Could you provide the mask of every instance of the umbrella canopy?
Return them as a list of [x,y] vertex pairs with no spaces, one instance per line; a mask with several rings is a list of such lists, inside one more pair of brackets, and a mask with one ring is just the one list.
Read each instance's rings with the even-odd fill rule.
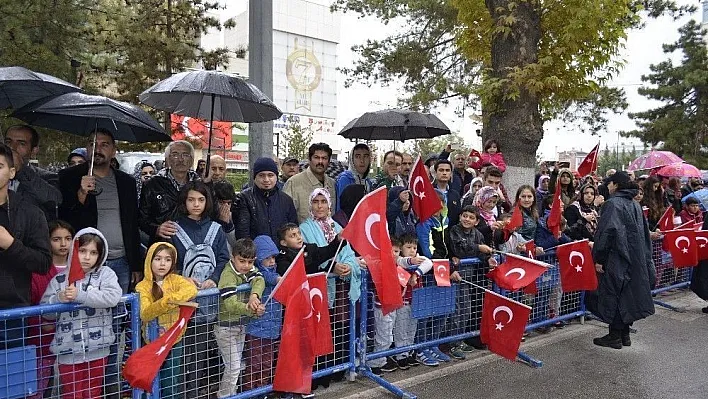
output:
[[240,78],[216,71],[199,70],[179,73],[159,82],[139,95],[139,101],[156,109],[180,115],[188,116],[213,121],[227,121],[253,123],[271,121],[279,118],[283,114],[260,89]]
[[0,67],[0,109],[6,109],[10,108],[17,109],[37,100],[48,97],[73,92],[80,92],[80,88],[67,82],[50,75],[34,72],[25,68],[16,66],[14,67]]
[[684,162],[682,159],[673,153],[668,151],[651,151],[648,153],[643,155],[631,162],[627,170],[632,171],[650,169],[658,168],[664,166]]
[[401,109],[392,109],[373,112],[368,112],[348,123],[339,134],[345,138],[369,140],[389,140],[404,141],[410,139],[425,139],[450,134],[450,130],[436,115]]
[[40,126],[83,136],[88,136],[97,129],[104,129],[112,133],[115,140],[134,142],[136,143],[162,141],[171,141],[170,137],[159,123],[148,113],[139,107],[131,104],[114,100],[101,96],[88,95],[81,93],[68,93],[45,100],[40,100],[15,111],[11,116],[22,120],[32,125]]
[[685,163],[675,163],[670,165],[664,166],[660,168],[656,171],[656,174],[665,177],[691,177],[702,178],[702,174],[699,169],[692,165]]
[[699,202],[701,210],[704,212],[708,210],[708,188],[704,188],[693,192],[687,195],[682,198],[682,202],[684,205],[688,198],[696,198]]

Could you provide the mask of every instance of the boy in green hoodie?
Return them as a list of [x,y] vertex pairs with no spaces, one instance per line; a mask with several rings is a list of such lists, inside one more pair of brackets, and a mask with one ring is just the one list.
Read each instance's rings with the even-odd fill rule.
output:
[[[220,291],[220,303],[218,321],[214,328],[214,333],[225,367],[217,396],[221,398],[238,394],[238,383],[246,334],[246,326],[251,318],[262,316],[265,312],[265,307],[260,302],[265,286],[265,280],[254,264],[256,256],[256,248],[254,242],[247,237],[236,241],[232,249],[231,261],[224,269],[220,277],[218,287]],[[238,290],[238,285],[246,284],[250,285],[250,290]]]

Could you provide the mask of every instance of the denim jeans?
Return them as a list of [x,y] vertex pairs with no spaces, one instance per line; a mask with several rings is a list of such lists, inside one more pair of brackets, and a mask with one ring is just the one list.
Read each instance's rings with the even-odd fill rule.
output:
[[[124,322],[127,318],[119,316],[127,314],[125,305],[122,301],[117,307],[113,309],[113,329],[116,336],[116,342],[110,346],[110,352],[107,359],[104,379],[105,387],[105,393],[107,398],[120,398],[118,394],[120,389],[118,384],[120,379],[119,371],[118,346],[125,328]],[[110,260],[107,260],[105,266],[109,267],[114,271],[117,276],[119,284],[124,294],[127,293],[131,278],[130,266],[126,257],[123,257]]]

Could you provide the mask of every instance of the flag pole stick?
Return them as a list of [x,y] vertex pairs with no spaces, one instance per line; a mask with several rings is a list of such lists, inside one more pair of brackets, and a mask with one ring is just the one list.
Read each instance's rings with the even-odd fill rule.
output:
[[330,273],[336,262],[336,259],[343,245],[344,241],[345,240],[340,238],[340,242],[330,265],[330,266],[327,271],[325,277],[328,277]]
[[507,297],[505,297],[495,292],[481,286],[473,283],[464,279],[460,279],[460,282],[462,282],[477,288],[484,290],[484,291],[489,293],[500,297],[510,301],[527,308],[532,309],[531,307],[527,305]]

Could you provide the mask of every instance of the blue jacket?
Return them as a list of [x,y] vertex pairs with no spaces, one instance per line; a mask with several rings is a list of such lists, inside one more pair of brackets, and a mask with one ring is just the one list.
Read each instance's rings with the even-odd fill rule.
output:
[[387,219],[389,234],[393,237],[400,237],[405,234],[416,234],[416,230],[415,225],[417,220],[411,208],[406,212],[403,212],[403,204],[398,197],[405,188],[401,187],[392,187],[388,192],[387,215]]
[[[265,313],[262,317],[254,319],[247,325],[247,334],[260,338],[269,339],[275,339],[279,338],[282,325],[282,305],[275,300],[271,300],[266,307]],[[254,242],[256,246],[256,266],[265,279],[266,285],[261,302],[265,302],[270,295],[278,280],[279,274],[275,271],[276,267],[275,262],[272,266],[266,267],[261,264],[263,260],[269,257],[278,255],[279,251],[277,247],[271,238],[264,235],[255,238]]]
[[433,216],[423,222],[419,223],[416,227],[416,231],[418,239],[418,248],[420,253],[424,256],[430,259],[444,259],[448,258],[449,233],[448,232],[448,219],[445,217],[441,218]]
[[[226,264],[230,261],[225,232],[220,227],[212,246],[216,260],[215,270],[209,278],[217,284]],[[186,217],[180,217],[177,222],[187,234],[194,244],[204,243],[207,234],[212,222],[211,218],[205,217],[198,222]],[[182,274],[184,259],[187,250],[176,236],[172,236],[172,243],[177,250],[178,258],[177,268],[180,274]]]
[[572,241],[569,237],[562,233],[560,239],[557,239],[550,231],[547,226],[547,220],[551,210],[546,210],[544,216],[539,219],[535,237],[535,246],[541,247],[545,250],[556,246],[562,244],[568,243]]
[[336,194],[337,194],[336,208],[335,212],[340,210],[341,199],[341,195],[346,187],[352,184],[363,184],[366,188],[366,192],[371,192],[373,187],[374,181],[370,178],[366,177],[362,179],[358,179],[354,172],[350,169],[343,172],[337,177],[335,185]]

